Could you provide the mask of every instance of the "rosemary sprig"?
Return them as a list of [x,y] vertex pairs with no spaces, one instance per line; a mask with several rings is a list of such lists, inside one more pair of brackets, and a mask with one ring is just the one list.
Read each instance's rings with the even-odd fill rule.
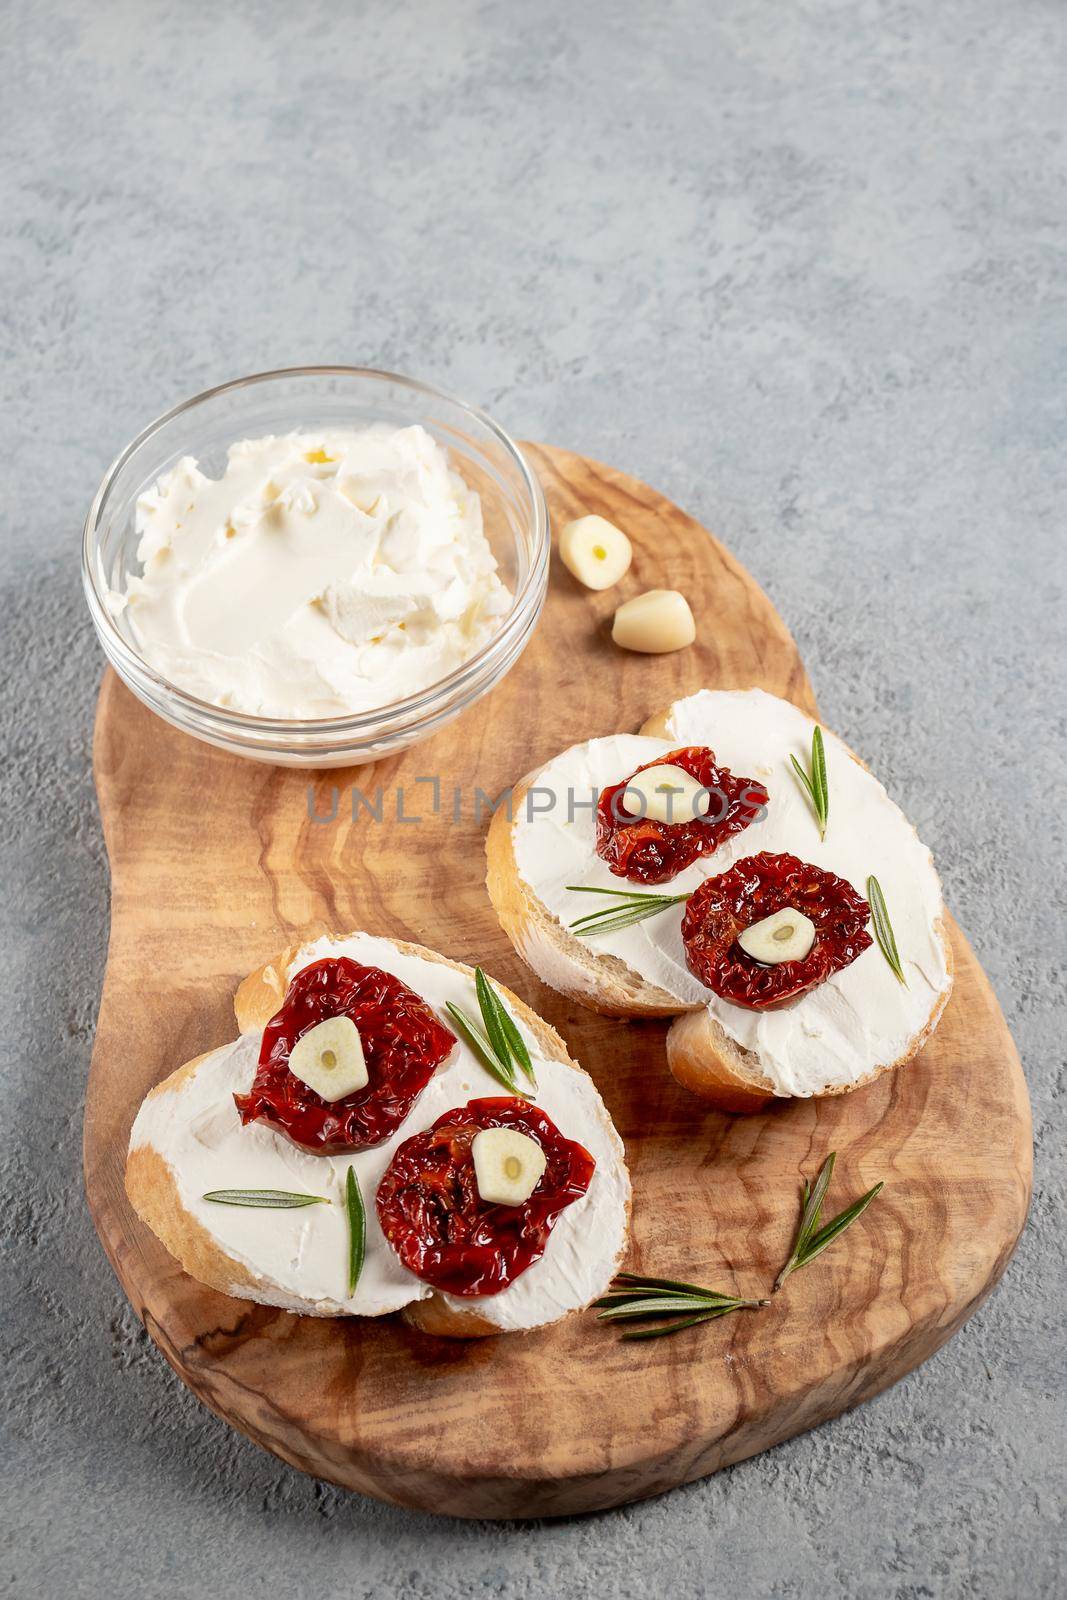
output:
[[577,937],[613,932],[639,922],[689,898],[689,893],[665,895],[582,886],[567,885],[568,890],[572,892],[604,895],[617,903],[607,905],[572,922],[570,927]]
[[365,1255],[366,1219],[365,1207],[354,1168],[350,1164],[346,1177],[345,1201],[348,1225],[348,1296],[354,1295],[361,1272]]
[[488,1072],[513,1094],[520,1092],[516,1081],[510,1071],[502,1066],[488,1041],[469,1017],[456,1005],[449,1001],[445,1006],[453,1022],[466,1042]]
[[[769,1304],[768,1298],[746,1299],[683,1281],[622,1272],[616,1275],[608,1292],[594,1303],[598,1310],[598,1320],[653,1323],[649,1327],[629,1329],[621,1335],[624,1340],[642,1340],[666,1336],[742,1309],[758,1309]],[[805,1265],[827,1248],[859,1217],[884,1186],[881,1182],[823,1226],[819,1226],[821,1209],[833,1175],[837,1153],[831,1152],[823,1163],[812,1186],[803,1181],[801,1216],[792,1253],[775,1281],[772,1294],[778,1291],[792,1272]]]
[[767,1300],[752,1300],[723,1294],[712,1289],[668,1279],[648,1278],[629,1273],[618,1273],[608,1294],[594,1303],[598,1308],[598,1321],[646,1321],[656,1318],[657,1326],[623,1332],[622,1339],[631,1341],[665,1336],[744,1308],[754,1308],[767,1304]]
[[867,879],[867,897],[870,905],[872,925],[878,944],[887,963],[901,984],[906,987],[907,983],[898,951],[883,892],[877,878],[872,875]]
[[201,1197],[206,1201],[219,1204],[254,1208],[283,1209],[295,1209],[319,1203],[330,1203],[328,1198],[304,1193],[273,1190],[228,1189],[208,1192]]
[[812,736],[810,771],[806,771],[794,755],[790,756],[792,767],[809,800],[818,823],[821,839],[825,839],[829,813],[829,799],[824,742],[821,728],[816,724]]
[[836,1159],[836,1152],[830,1152],[820,1169],[813,1188],[809,1186],[807,1179],[803,1179],[802,1194],[802,1212],[791,1256],[775,1280],[773,1292],[778,1291],[791,1271],[801,1264],[800,1259],[805,1244],[817,1228],[822,1203],[831,1180]]
[[446,1001],[446,1009],[465,1040],[487,1071],[515,1096],[523,1096],[515,1071],[516,1066],[522,1071],[536,1090],[536,1079],[529,1052],[514,1021],[481,970],[479,966],[475,970],[475,985],[484,1031],[458,1006]]
[[522,1071],[536,1088],[536,1079],[529,1051],[516,1025],[499,996],[480,967],[475,967],[476,991],[487,1036],[501,1061],[511,1070],[512,1062]]
[[778,1292],[792,1272],[806,1265],[838,1238],[862,1213],[885,1186],[881,1181],[823,1227],[819,1227],[821,1208],[831,1180],[836,1160],[836,1152],[831,1152],[822,1165],[813,1185],[803,1182],[801,1216],[792,1252],[775,1281],[772,1292]]

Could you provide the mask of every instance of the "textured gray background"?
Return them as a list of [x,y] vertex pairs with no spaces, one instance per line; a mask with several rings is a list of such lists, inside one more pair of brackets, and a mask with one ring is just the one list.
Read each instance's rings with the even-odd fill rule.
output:
[[[3,9],[0,474],[3,729],[0,936],[5,976],[0,1383],[6,1395],[0,1581],[18,1596],[523,1596],[1043,1596],[1062,1591],[1064,1130],[1062,887],[1065,428],[1064,7],[1055,0],[611,0],[611,4],[84,4],[11,0]],[[1002,1289],[948,1349],[882,1399],[762,1458],[650,1504],[566,1525],[462,1525],[387,1509],[302,1478],[236,1436],[188,1397],[134,1323],[97,1246],[80,1191],[81,1100],[107,939],[107,879],[88,762],[99,659],[80,600],[76,548],[85,508],[110,457],[149,417],[208,383],[269,366],[314,361],[379,364],[425,375],[486,404],[512,431],[581,449],[644,477],[714,527],[767,587],[797,636],[829,722],[872,759],[936,851],[953,905],[990,973],[1024,1055],[1034,1101],[1037,1178],[1032,1220]]]

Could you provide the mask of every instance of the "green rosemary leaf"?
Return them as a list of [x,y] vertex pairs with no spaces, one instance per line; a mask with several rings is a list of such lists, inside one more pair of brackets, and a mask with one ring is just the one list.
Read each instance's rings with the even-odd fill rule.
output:
[[820,1229],[819,1220],[821,1208],[833,1171],[836,1153],[832,1152],[824,1162],[810,1191],[806,1180],[803,1187],[803,1208],[792,1253],[775,1281],[773,1292],[777,1292],[792,1272],[806,1265],[838,1238],[863,1212],[885,1185],[880,1182]]
[[645,1297],[640,1291],[629,1293],[621,1292],[609,1293],[593,1302],[592,1305],[597,1308],[604,1308],[635,1303]]
[[801,1226],[800,1243],[804,1245],[818,1226],[822,1205],[831,1182],[836,1161],[836,1152],[831,1151],[825,1159],[807,1197]]
[[813,731],[810,764],[810,771],[806,771],[795,755],[790,756],[791,765],[807,796],[818,823],[821,839],[825,838],[829,812],[829,796],[824,741],[821,729],[817,724]]
[[871,919],[876,938],[885,960],[902,985],[907,986],[890,919],[883,892],[877,878],[872,875],[867,879],[867,896],[871,910]]
[[529,1051],[515,1023],[496,990],[491,985],[480,967],[475,968],[476,990],[487,1036],[505,1068],[510,1072],[514,1061],[536,1088],[536,1079]]
[[[687,893],[672,896],[636,894],[625,898],[622,904],[611,905],[577,919],[570,927],[577,937],[585,937],[593,934],[617,931],[641,921],[689,898]],[[615,896],[616,891],[604,891]]]
[[800,1265],[803,1249],[818,1226],[822,1203],[831,1180],[836,1159],[836,1152],[830,1152],[822,1164],[814,1184],[810,1189],[806,1178],[803,1185],[801,1216],[791,1255],[781,1270],[773,1285],[773,1293],[778,1291],[792,1271]]
[[631,910],[648,905],[658,910],[679,900],[688,898],[688,894],[678,896],[659,894],[650,894],[637,892],[621,896],[612,891],[606,891],[615,900],[622,899],[622,905],[611,904],[600,907],[576,919],[572,926],[576,926],[590,921],[626,913]]
[[701,1286],[670,1279],[642,1276],[626,1272],[619,1272],[616,1276],[616,1282],[632,1285],[632,1290],[621,1292],[650,1291],[662,1291],[704,1295],[717,1300],[736,1298]]
[[500,1023],[499,1015],[489,983],[480,967],[475,967],[475,986],[484,1032],[501,1068],[510,1073],[510,1055],[507,1041]]
[[658,1326],[622,1333],[622,1339],[659,1337],[744,1308],[755,1308],[768,1304],[766,1300],[751,1300],[722,1294],[718,1291],[670,1279],[646,1277],[628,1272],[619,1272],[609,1291],[594,1303],[598,1309],[598,1320],[609,1322],[628,1321],[656,1321]]
[[536,1079],[529,1051],[514,1020],[497,997],[501,1007],[500,1020],[511,1049],[512,1057],[536,1089]]
[[328,1198],[304,1193],[275,1190],[260,1190],[230,1189],[209,1192],[201,1196],[205,1201],[221,1204],[254,1208],[283,1209],[300,1208],[319,1203],[330,1203]]
[[362,1269],[365,1251],[366,1223],[365,1208],[354,1167],[350,1165],[346,1177],[346,1208],[348,1224],[348,1296],[354,1295]]
[[578,938],[591,937],[621,931],[638,923],[666,908],[665,906],[643,908],[638,911],[608,919],[599,919],[580,927],[575,926],[572,930]]
[[[598,1320],[614,1320],[650,1316],[665,1316],[709,1309],[709,1302],[705,1296],[653,1296],[607,1307],[598,1312]],[[740,1302],[732,1300],[719,1309],[734,1309]]]
[[708,1307],[723,1304],[734,1304],[737,1297],[706,1294],[687,1296],[674,1296],[668,1291],[636,1291],[631,1293],[621,1292],[608,1294],[594,1303],[597,1307],[607,1308],[632,1306],[646,1300],[660,1307],[664,1302],[679,1298],[701,1302],[701,1306]]
[[446,1005],[446,1009],[461,1034],[487,1071],[500,1082],[513,1094],[520,1096],[521,1092],[513,1075],[496,1057],[489,1043],[479,1032],[472,1020],[457,1006],[449,1001]]
[[884,1187],[884,1182],[879,1182],[851,1206],[841,1212],[806,1242],[798,1265],[803,1266],[812,1260],[826,1248],[857,1219]]
[[[696,1315],[671,1322],[656,1327],[628,1330],[622,1333],[620,1342],[652,1339],[670,1335],[723,1316],[740,1307],[730,1306],[716,1308]],[[750,1302],[754,1306],[761,1305],[766,1302]]]
[[574,918],[571,928],[579,928],[587,922],[600,922],[606,917],[627,917],[637,910],[642,910],[648,907],[649,915],[658,912],[689,898],[688,894],[625,894],[621,906],[598,906],[596,910],[588,910],[579,917]]
[[823,733],[821,727],[815,726],[812,737],[812,777],[814,790],[820,798],[819,809],[821,836],[825,837],[829,814],[829,794]]

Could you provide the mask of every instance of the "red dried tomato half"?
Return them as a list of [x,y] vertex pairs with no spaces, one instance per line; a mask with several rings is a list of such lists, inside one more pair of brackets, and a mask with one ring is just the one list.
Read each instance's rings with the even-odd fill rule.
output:
[[[702,883],[687,902],[681,929],[688,965],[698,979],[719,996],[739,1006],[760,1011],[781,1006],[799,997],[851,962],[873,943],[866,930],[870,906],[846,880],[791,855],[763,853],[738,860],[729,870]],[[752,959],[737,943],[738,935],[748,927],[787,907],[805,914],[815,926],[815,939],[806,958],[765,966]]]
[[[398,1128],[438,1065],[448,1057],[457,1041],[422,998],[392,974],[345,957],[324,959],[307,966],[293,977],[281,1008],[264,1029],[258,1068],[249,1094],[233,1096],[243,1123],[263,1121],[311,1153],[331,1154],[380,1144]],[[340,1015],[349,1017],[359,1032],[370,1081],[361,1090],[330,1104],[288,1070],[288,1060],[298,1038],[322,1021]]]
[[[605,789],[599,797],[596,820],[596,851],[613,873],[637,883],[656,884],[670,880],[696,860],[713,852],[725,839],[746,829],[770,799],[764,786],[754,780],[734,775],[728,768],[717,765],[713,751],[705,747],[685,747],[642,764],[624,780]],[[637,774],[661,763],[679,766],[710,793],[709,811],[703,816],[666,823],[626,813],[624,790]]]
[[[405,1267],[435,1288],[458,1296],[491,1295],[503,1290],[541,1256],[558,1215],[586,1192],[596,1166],[593,1157],[579,1144],[564,1137],[544,1111],[518,1097],[493,1097],[473,1100],[440,1116],[431,1128],[404,1141],[395,1152],[377,1191],[377,1213],[384,1234]],[[546,1168],[531,1196],[519,1206],[482,1202],[478,1192],[471,1146],[477,1132],[494,1126],[514,1129],[538,1143],[546,1155]]]

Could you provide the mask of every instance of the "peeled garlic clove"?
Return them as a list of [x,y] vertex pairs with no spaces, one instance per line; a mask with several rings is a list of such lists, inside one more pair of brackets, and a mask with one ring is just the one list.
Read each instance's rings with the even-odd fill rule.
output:
[[651,590],[626,602],[615,613],[612,634],[614,642],[624,648],[643,653],[665,653],[682,648],[692,643],[696,636],[695,622],[687,600],[679,591]]
[[629,569],[632,558],[632,549],[629,539],[620,529],[599,515],[588,515],[568,523],[562,530],[559,541],[560,556],[565,566],[578,581],[592,590],[603,590],[615,584]]
[[664,823],[690,822],[706,814],[710,806],[712,796],[700,783],[681,767],[668,763],[661,763],[636,773],[629,781],[621,797],[622,806],[628,814]]
[[368,1085],[369,1077],[360,1036],[354,1023],[348,1016],[336,1016],[325,1020],[310,1029],[300,1037],[290,1053],[288,1064],[289,1070],[324,1100],[333,1103]]
[[538,1143],[514,1129],[496,1127],[480,1130],[474,1137],[471,1148],[479,1197],[487,1203],[519,1205],[529,1198],[545,1170],[546,1155]]
[[748,927],[738,937],[737,944],[753,959],[763,964],[774,965],[787,961],[804,959],[811,950],[815,936],[815,926],[806,915],[787,906],[782,910]]

